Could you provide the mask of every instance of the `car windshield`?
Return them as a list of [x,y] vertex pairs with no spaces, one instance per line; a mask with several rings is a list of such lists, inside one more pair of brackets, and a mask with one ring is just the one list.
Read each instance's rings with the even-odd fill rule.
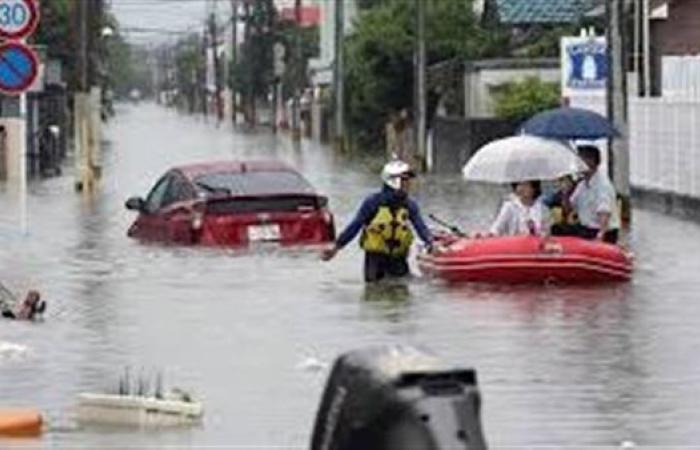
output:
[[207,193],[214,193],[219,192],[232,195],[249,195],[254,196],[284,194],[315,194],[314,189],[302,176],[295,172],[289,171],[254,171],[252,172],[220,172],[204,174],[194,178],[194,184]]

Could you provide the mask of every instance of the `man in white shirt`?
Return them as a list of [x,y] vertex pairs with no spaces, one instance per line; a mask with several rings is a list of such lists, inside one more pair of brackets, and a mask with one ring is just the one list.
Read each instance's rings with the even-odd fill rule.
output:
[[583,179],[579,182],[571,197],[571,203],[578,215],[580,223],[576,228],[576,234],[586,239],[594,239],[615,244],[619,238],[620,217],[617,205],[616,193],[612,183],[606,173],[600,169],[600,152],[598,148],[590,145],[578,147],[579,154],[588,167]]

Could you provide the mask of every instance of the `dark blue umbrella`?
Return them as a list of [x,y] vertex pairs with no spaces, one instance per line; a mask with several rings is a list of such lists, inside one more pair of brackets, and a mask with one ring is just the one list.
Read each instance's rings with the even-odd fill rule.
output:
[[585,139],[590,140],[615,137],[619,134],[608,120],[600,114],[586,109],[567,107],[561,107],[536,114],[526,122],[521,129],[522,133],[543,137],[567,140]]

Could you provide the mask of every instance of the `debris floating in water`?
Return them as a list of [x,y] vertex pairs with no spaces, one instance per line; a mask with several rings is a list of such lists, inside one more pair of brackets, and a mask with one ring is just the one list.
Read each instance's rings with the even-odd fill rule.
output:
[[161,372],[157,372],[149,374],[142,368],[138,371],[138,375],[134,377],[130,368],[126,367],[123,373],[119,378],[116,392],[104,394],[100,393],[81,393],[78,398],[78,420],[82,423],[114,424],[152,427],[189,425],[200,422],[203,415],[203,406],[201,402],[188,392],[175,387],[164,392],[163,387],[163,376]]

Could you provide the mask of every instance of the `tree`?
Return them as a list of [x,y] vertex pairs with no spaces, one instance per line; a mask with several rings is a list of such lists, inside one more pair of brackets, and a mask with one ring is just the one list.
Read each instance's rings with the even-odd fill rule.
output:
[[200,75],[201,67],[204,67],[204,58],[202,53],[199,35],[193,34],[179,41],[176,45],[174,50],[175,54],[174,60],[175,68],[176,86],[179,97],[178,102],[182,105],[183,103],[189,113],[194,113],[197,109],[198,105],[205,100],[201,97]]
[[[360,14],[353,34],[346,39],[346,83],[348,92],[352,92],[348,99],[348,116],[351,132],[359,144],[376,148],[380,146],[382,129],[390,114],[413,105],[413,73],[415,0],[383,0]],[[480,27],[473,13],[471,0],[433,0],[428,3],[426,20],[427,56],[428,64],[455,58],[462,60],[494,55],[502,45],[501,34],[488,33]]]
[[530,77],[520,82],[507,83],[495,93],[495,99],[496,103],[495,108],[498,117],[520,121],[524,120],[544,110],[550,109],[559,106],[560,102],[560,91],[558,83],[550,83],[544,82],[535,77]]
[[[37,45],[42,45],[46,46],[48,58],[57,58],[62,61],[65,74],[73,74],[75,69],[75,35],[72,18],[72,6],[70,0],[52,0],[39,2],[41,18],[37,31],[32,38]],[[67,81],[70,87],[74,86],[72,76]]]

